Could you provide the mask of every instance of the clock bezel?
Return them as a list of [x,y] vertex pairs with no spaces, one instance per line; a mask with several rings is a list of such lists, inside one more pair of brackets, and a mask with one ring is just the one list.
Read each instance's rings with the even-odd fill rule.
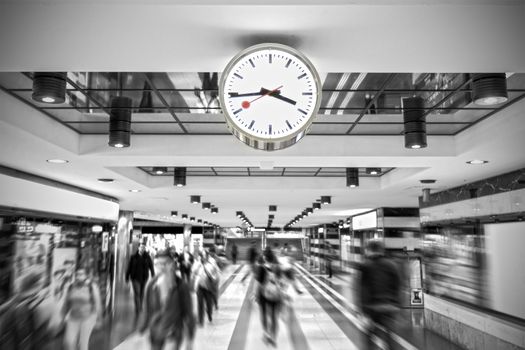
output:
[[219,99],[221,106],[226,106],[226,102],[224,98],[226,79],[234,66],[246,56],[258,51],[267,50],[278,50],[286,52],[302,62],[311,73],[317,90],[315,104],[310,117],[304,125],[292,134],[277,138],[267,138],[247,132],[238,127],[234,119],[229,113],[227,108],[221,108],[229,129],[240,141],[256,149],[269,151],[283,149],[289,147],[297,142],[304,137],[309,130],[313,121],[317,115],[321,102],[322,96],[322,87],[319,75],[314,66],[306,56],[297,50],[289,46],[275,43],[264,43],[251,46],[243,50],[233,57],[227,65],[221,75],[219,86]]

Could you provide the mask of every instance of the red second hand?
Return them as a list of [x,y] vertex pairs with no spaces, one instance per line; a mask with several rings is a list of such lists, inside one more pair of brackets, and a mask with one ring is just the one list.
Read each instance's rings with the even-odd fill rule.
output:
[[284,86],[282,85],[256,98],[251,101],[243,101],[241,105],[242,107],[242,108],[246,109],[250,107],[251,103],[263,97],[275,92],[279,90]]

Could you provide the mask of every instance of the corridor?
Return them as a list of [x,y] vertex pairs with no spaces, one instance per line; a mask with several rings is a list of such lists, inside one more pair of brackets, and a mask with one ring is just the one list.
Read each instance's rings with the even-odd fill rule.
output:
[[[364,334],[365,324],[353,301],[355,290],[352,284],[352,276],[348,274],[336,275],[330,280],[314,271],[308,271],[300,264],[295,265],[302,294],[293,294],[291,307],[284,309],[280,316],[277,348],[287,350],[312,349],[335,350],[362,349],[364,345]],[[251,276],[241,283],[242,277],[249,272],[249,266],[244,264],[228,266],[224,271],[221,280],[219,306],[212,323],[205,322],[204,326],[197,329],[194,345],[194,349],[218,350],[222,349],[235,350],[246,349],[255,350],[272,348],[263,341],[258,304],[254,297],[255,282]],[[395,335],[396,349],[461,349],[436,335],[423,329],[423,310],[403,310],[399,316]],[[138,349],[148,349],[147,337],[142,337],[135,333],[127,334],[111,333],[111,341],[114,350]],[[382,348],[383,344],[377,339],[377,348]],[[120,325],[112,329],[130,329]],[[128,307],[132,309],[130,298]],[[169,342],[164,349],[169,349]],[[92,349],[100,349],[93,345]]]

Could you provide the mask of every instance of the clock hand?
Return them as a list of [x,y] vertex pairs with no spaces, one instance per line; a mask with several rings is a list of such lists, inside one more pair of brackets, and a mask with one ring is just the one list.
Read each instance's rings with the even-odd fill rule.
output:
[[266,93],[256,98],[251,101],[246,101],[246,100],[242,102],[241,106],[245,109],[249,108],[252,103],[263,97],[275,92],[279,91],[283,86],[283,85],[280,86],[272,90],[267,91]]
[[296,105],[296,101],[293,100],[284,96],[282,96],[280,91],[274,92],[272,92],[266,89],[262,88],[261,89],[261,93],[267,93],[271,96],[293,105]]
[[259,91],[259,92],[248,93],[244,93],[240,94],[236,92],[229,92],[229,97],[232,98],[237,97],[254,96],[258,96],[262,94],[263,93]]

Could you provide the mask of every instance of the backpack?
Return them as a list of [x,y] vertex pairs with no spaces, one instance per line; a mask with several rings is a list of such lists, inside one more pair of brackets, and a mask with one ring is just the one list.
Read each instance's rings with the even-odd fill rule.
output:
[[269,301],[274,302],[280,301],[281,297],[281,290],[278,279],[275,273],[272,268],[265,267],[267,275],[266,276],[266,280],[262,287],[262,293],[263,297]]

